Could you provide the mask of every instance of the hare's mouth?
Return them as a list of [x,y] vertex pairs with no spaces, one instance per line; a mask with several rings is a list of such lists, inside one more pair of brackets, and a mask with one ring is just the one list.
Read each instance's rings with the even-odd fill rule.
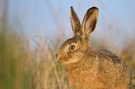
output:
[[62,62],[66,61],[66,58],[61,56],[60,54],[56,54],[56,59],[57,59],[59,63],[64,63]]

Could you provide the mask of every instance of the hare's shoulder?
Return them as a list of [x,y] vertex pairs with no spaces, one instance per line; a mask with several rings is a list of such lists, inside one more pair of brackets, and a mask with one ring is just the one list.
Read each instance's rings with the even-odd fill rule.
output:
[[105,61],[116,63],[121,64],[121,62],[122,62],[120,58],[111,52],[105,49],[101,49],[99,50],[95,50],[95,52],[98,56],[98,57],[102,59],[100,60],[107,60]]

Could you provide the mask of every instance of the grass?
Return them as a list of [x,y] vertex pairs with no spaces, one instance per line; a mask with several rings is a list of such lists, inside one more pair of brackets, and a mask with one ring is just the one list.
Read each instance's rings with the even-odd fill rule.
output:
[[32,89],[31,86],[30,82],[31,80],[30,81],[31,74],[28,72],[30,71],[28,67],[26,71],[25,68],[25,64],[27,63],[25,63],[27,59],[26,56],[26,51],[27,50],[23,49],[24,43],[21,37],[20,38],[17,34],[13,33],[15,34],[10,34],[6,35],[8,34],[4,32],[1,32],[0,35],[0,88],[3,89]]
[[0,32],[0,89],[70,89],[67,87],[69,87],[66,77],[66,75],[60,64],[57,63],[55,59],[55,49],[52,49],[48,40],[46,41],[44,41],[40,39],[39,44],[37,42],[36,45],[39,45],[33,49],[30,46],[30,42],[29,38],[24,37],[24,35],[21,35],[21,36],[14,32],[10,32],[6,31],[4,32]]

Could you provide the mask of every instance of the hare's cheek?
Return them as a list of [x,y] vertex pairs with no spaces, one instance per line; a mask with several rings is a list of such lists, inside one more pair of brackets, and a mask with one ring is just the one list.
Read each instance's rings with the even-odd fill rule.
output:
[[72,57],[74,54],[74,52],[69,51],[67,54],[68,58],[72,58]]

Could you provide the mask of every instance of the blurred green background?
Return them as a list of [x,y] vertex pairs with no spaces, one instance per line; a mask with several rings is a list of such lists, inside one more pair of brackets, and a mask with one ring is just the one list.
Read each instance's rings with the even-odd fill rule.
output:
[[[131,0],[130,1],[122,0],[116,1],[118,0],[109,0],[111,1],[103,0],[98,1],[94,0],[78,1],[79,0],[73,1],[67,1],[61,0],[57,1],[49,0],[38,0],[40,1],[34,0],[0,0],[0,89],[70,89],[66,75],[65,71],[57,61],[55,58],[55,54],[59,47],[62,42],[66,39],[72,36],[72,31],[71,29],[69,16],[70,14],[70,6],[74,6],[74,7],[78,14],[81,20],[82,20],[86,10],[93,6],[97,6],[99,9],[99,21],[95,30],[95,31],[91,37],[90,44],[93,48],[105,48],[110,50],[124,60],[127,65],[128,65],[130,70],[133,75],[131,76],[135,79],[135,36],[134,38],[135,32],[135,18],[134,20],[135,13],[134,9],[135,9],[134,5],[135,1]],[[132,87],[135,89],[135,81],[133,80],[134,84]]]

